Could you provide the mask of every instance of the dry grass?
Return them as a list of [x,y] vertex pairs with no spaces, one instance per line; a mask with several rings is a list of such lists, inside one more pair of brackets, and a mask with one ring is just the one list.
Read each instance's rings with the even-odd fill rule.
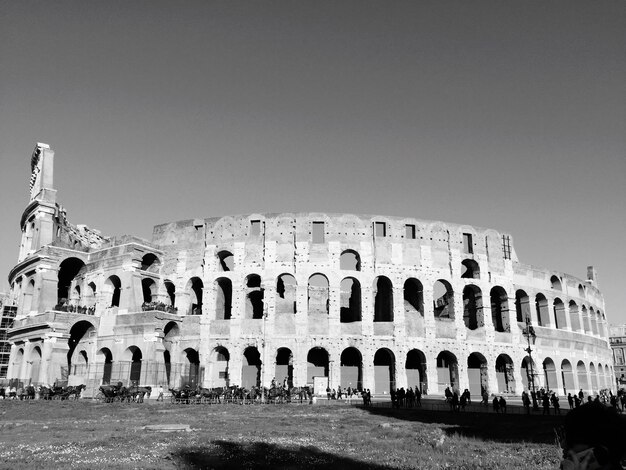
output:
[[[538,417],[481,415],[460,417],[449,413],[408,412],[380,409],[371,411],[339,405],[238,406],[234,405],[177,405],[157,403],[131,404],[101,404],[85,400],[76,402],[0,402],[0,430],[3,444],[0,448],[0,468],[108,469],[239,468],[261,469],[346,468],[372,469],[387,468],[452,469],[545,469],[558,467],[559,455],[551,437],[555,422]],[[188,425],[193,431],[161,432],[146,431],[145,427],[156,424]]]

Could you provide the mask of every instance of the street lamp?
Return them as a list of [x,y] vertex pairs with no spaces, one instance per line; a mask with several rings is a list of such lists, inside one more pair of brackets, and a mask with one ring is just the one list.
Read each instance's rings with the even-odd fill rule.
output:
[[530,317],[526,317],[526,326],[523,330],[522,334],[527,340],[528,347],[525,350],[528,354],[531,371],[530,376],[530,380],[532,388],[532,394],[533,410],[536,411],[539,409],[536,396],[535,383],[535,375],[533,362],[532,355],[531,342],[533,346],[536,341],[536,335],[533,326],[532,326]]

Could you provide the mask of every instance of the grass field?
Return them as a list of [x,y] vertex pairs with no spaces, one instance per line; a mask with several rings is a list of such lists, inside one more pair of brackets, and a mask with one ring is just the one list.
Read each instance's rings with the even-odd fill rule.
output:
[[[5,400],[0,403],[0,469],[165,469],[228,468],[277,469],[331,468],[346,469],[417,468],[422,469],[557,469],[560,454],[554,442],[553,427],[559,423],[559,418],[520,415],[460,414],[379,408],[369,410],[341,405],[180,405],[150,402],[142,404],[108,404],[82,400],[74,402],[44,401],[21,402]],[[165,428],[164,432],[152,430],[155,425]]]

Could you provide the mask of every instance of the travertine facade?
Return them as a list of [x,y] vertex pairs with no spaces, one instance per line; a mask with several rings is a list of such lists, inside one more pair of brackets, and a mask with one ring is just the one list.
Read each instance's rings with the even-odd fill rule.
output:
[[18,262],[10,273],[11,297],[18,307],[18,318],[10,335],[12,347],[9,377],[40,383],[63,381],[88,383],[88,392],[104,381],[138,381],[145,385],[193,383],[208,386],[269,384],[273,377],[300,386],[326,376],[330,387],[361,387],[385,394],[393,387],[421,386],[426,393],[440,393],[449,384],[479,394],[482,387],[493,393],[519,393],[528,386],[530,371],[523,330],[529,317],[537,338],[532,350],[536,383],[561,393],[583,389],[596,392],[615,383],[602,295],[595,285],[595,273],[590,268],[587,280],[523,264],[517,258],[511,236],[492,229],[398,217],[316,213],[257,214],[181,221],[155,226],[151,242],[132,237],[108,238],[83,226],[71,226],[57,201],[52,175],[54,153],[44,144],[38,144],[32,158],[31,200],[21,220],[23,240]]

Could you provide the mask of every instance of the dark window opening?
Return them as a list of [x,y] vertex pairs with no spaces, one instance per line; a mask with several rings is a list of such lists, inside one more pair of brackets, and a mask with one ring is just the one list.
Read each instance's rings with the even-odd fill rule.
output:
[[407,224],[406,226],[405,224],[405,238],[408,239],[415,239],[416,237],[416,229],[415,225],[411,224]]
[[263,290],[261,287],[261,278],[257,275],[250,275],[247,280],[246,287],[247,285],[246,314],[246,318],[258,319],[262,319],[264,314],[264,295]]
[[379,238],[380,237],[386,237],[386,233],[387,229],[386,224],[385,222],[376,222],[374,223],[375,229],[375,237]]
[[312,242],[316,244],[320,244],[324,243],[325,239],[325,222],[312,222]]
[[341,281],[340,288],[340,322],[345,323],[356,322],[361,321],[361,290],[359,282],[353,278],[346,278]]
[[473,245],[472,234],[467,233],[463,233],[463,247],[464,253],[471,254],[473,253]]
[[502,238],[503,249],[503,253],[504,259],[510,260],[511,259],[511,255],[510,236],[508,235],[503,235]]
[[393,321],[393,290],[391,281],[387,278],[383,276],[376,279],[375,289],[374,322],[389,322]]
[[260,236],[261,234],[261,221],[259,220],[252,220],[250,223],[250,236],[255,237]]

